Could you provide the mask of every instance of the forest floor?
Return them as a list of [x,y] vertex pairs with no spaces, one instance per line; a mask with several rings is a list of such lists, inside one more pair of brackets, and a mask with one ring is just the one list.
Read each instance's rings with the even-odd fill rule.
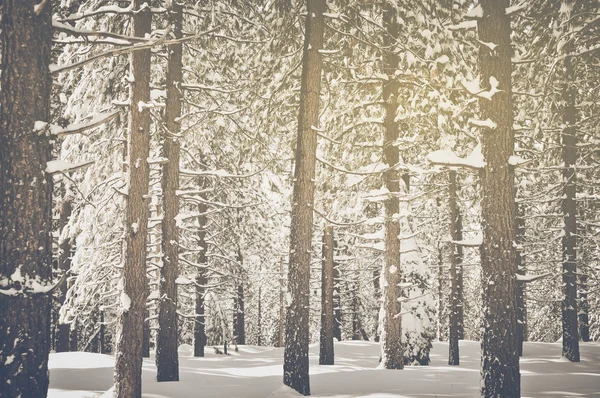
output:
[[[383,398],[400,397],[477,397],[480,380],[479,374],[480,352],[479,342],[460,341],[461,366],[447,366],[448,345],[444,342],[434,342],[431,357],[431,366],[407,367],[403,371],[378,369],[379,347],[377,343],[358,341],[345,341],[335,343],[336,366],[318,366],[318,345],[312,345],[310,351],[311,392],[314,397],[348,398],[353,397]],[[180,350],[180,382],[158,383],[153,358],[145,358],[143,366],[143,398],[189,398],[193,397],[226,398],[290,398],[300,396],[282,384],[282,368],[283,348],[240,346],[238,353],[228,356],[214,354],[211,346],[206,348],[207,356],[203,358],[192,358],[190,347],[182,346]],[[600,343],[581,343],[581,363],[571,363],[561,358],[561,345],[557,343],[525,343],[525,353],[521,360],[522,396],[535,398],[550,397],[600,397]],[[76,352],[70,353],[49,354],[50,384],[49,398],[81,398],[112,397],[114,358],[107,355]]]

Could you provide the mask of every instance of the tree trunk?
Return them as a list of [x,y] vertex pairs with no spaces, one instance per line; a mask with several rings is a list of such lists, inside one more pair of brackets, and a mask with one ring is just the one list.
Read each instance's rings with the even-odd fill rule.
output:
[[[449,329],[449,354],[448,365],[460,365],[459,344],[459,307],[461,303],[459,301],[459,285],[458,277],[460,264],[461,260],[459,252],[460,245],[450,243],[450,247],[451,251],[450,256],[450,271],[451,289],[450,306]],[[456,171],[452,170],[449,173],[449,197],[450,219],[450,234],[452,241],[458,241],[460,216],[457,201],[457,181]]]
[[309,319],[310,268],[313,215],[314,184],[316,161],[317,133],[316,129],[319,125],[319,108],[322,62],[320,51],[323,46],[325,0],[307,0],[306,28],[303,55],[297,142],[296,148],[291,220],[288,284],[291,300],[287,315],[284,360],[284,383],[305,396],[310,394],[308,351],[309,337]]
[[319,365],[334,365],[334,348],[333,337],[334,321],[333,298],[333,288],[334,284],[333,277],[334,255],[334,243],[333,226],[326,226],[324,231],[322,252],[323,256],[322,264],[321,291],[321,317],[320,340],[320,348]]
[[359,314],[359,302],[358,293],[359,289],[357,283],[353,284],[352,292],[353,296],[352,297],[352,311],[353,315],[352,322],[352,340],[362,340],[360,321]]
[[150,344],[151,336],[150,320],[151,316],[150,311],[147,307],[144,314],[143,326],[142,345],[142,358],[150,358],[150,348],[151,342]]
[[333,284],[334,282],[333,291],[334,314],[333,335],[338,341],[342,341],[342,336],[341,332],[342,328],[341,290],[341,279],[339,265],[335,260],[335,254],[336,242],[334,239],[334,253]]
[[[204,357],[204,348],[206,344],[205,323],[205,303],[204,298],[207,281],[205,268],[198,268],[196,279],[196,301],[195,309],[196,319],[194,325],[194,357]],[[206,236],[207,216],[206,214],[208,210],[207,205],[201,202],[198,206],[199,215],[198,219],[199,225],[199,230],[197,244],[200,249],[198,262],[202,267],[206,266],[207,260],[207,247]],[[201,187],[204,185],[202,182],[198,185]]]
[[285,307],[284,296],[285,298],[284,289],[284,259],[282,258],[280,265],[280,270],[279,274],[280,280],[280,291],[279,326],[278,343],[278,347],[284,347],[285,321]]
[[[55,345],[55,352],[69,352],[69,343],[70,325],[62,323],[59,321],[56,326]],[[69,272],[71,265],[71,240],[66,236],[59,244],[59,269],[64,273]],[[71,199],[64,199],[60,211],[60,220],[59,222],[63,231],[61,231],[61,236],[66,227],[71,216],[72,208]],[[58,303],[60,308],[64,305],[68,288],[68,283],[65,281],[59,288]]]
[[[166,87],[165,129],[164,133],[163,156],[169,161],[163,165],[161,185],[163,196],[163,216],[161,236],[163,259],[163,265],[160,269],[160,294],[156,353],[157,381],[179,381],[178,345],[177,292],[176,280],[179,273],[179,236],[176,218],[179,213],[179,198],[176,192],[179,188],[179,168],[180,146],[177,135],[180,131],[181,102],[182,62],[182,44],[178,43],[168,47],[168,57]],[[182,38],[182,5],[177,1],[172,1],[170,13],[170,19],[173,26],[173,33],[175,38]]]
[[517,352],[516,291],[516,260],[514,244],[515,232],[515,201],[514,170],[509,165],[509,157],[513,155],[514,144],[511,78],[511,35],[510,18],[505,12],[510,0],[482,0],[483,17],[478,20],[479,39],[484,42],[498,44],[494,54],[486,47],[480,47],[479,62],[481,80],[486,86],[492,77],[498,81],[499,92],[495,93],[491,99],[480,99],[481,120],[491,119],[498,127],[491,133],[481,134],[483,151],[486,164],[482,172],[482,192],[483,244],[481,250],[484,329],[482,340],[482,394],[486,397],[520,397],[519,357]]
[[[243,277],[240,277],[240,281],[238,282],[237,291],[235,302],[233,328],[234,326],[234,335],[235,343],[239,345],[245,345],[245,317],[244,298],[244,294]],[[241,259],[240,255],[237,259]]]
[[[564,127],[562,133],[562,155],[564,166],[562,174],[563,180],[563,197],[562,206],[564,225],[564,234],[562,238],[562,264],[563,272],[562,279],[564,287],[564,298],[562,304],[562,356],[573,362],[580,362],[577,307],[577,206],[576,202],[577,180],[576,170],[577,152],[577,129],[576,88],[572,82],[574,75],[574,70],[571,58],[567,56],[563,62],[563,76],[562,101],[564,105],[562,119]],[[565,54],[572,53],[572,40],[568,40],[562,49]]]
[[438,341],[444,341],[444,308],[443,285],[444,280],[443,265],[443,249],[440,244],[438,248],[438,289],[437,293],[438,297],[438,315],[437,319],[438,323],[437,333]]
[[[526,326],[525,328],[526,316],[525,289],[525,281],[517,281],[516,288],[517,321],[517,349],[519,356],[523,356],[523,343],[526,339]],[[525,275],[525,268],[523,264],[523,260],[521,254],[521,250],[522,239],[525,233],[525,228],[523,215],[520,210],[518,203],[515,203],[516,213],[517,211],[516,226],[516,231],[515,242],[517,246],[516,254],[517,274],[520,275]]]
[[[142,348],[143,330],[147,299],[146,254],[147,229],[149,210],[147,201],[149,186],[149,166],[147,160],[149,156],[150,130],[150,112],[139,105],[150,101],[150,83],[151,49],[132,52],[130,56],[130,71],[132,78],[130,86],[130,109],[127,176],[128,182],[128,193],[126,203],[126,217],[124,239],[121,304],[121,312],[118,318],[118,324],[114,386],[114,397],[141,398]],[[151,33],[151,10],[144,6],[145,0],[132,0],[133,9],[138,11],[134,12],[132,18],[133,29],[131,34],[136,37],[144,37]]]
[[50,346],[51,310],[51,295],[41,292],[34,292],[34,286],[38,283],[50,287],[52,283],[52,176],[44,171],[50,158],[50,139],[44,134],[40,134],[34,129],[36,121],[50,122],[50,97],[52,81],[49,71],[52,34],[51,19],[51,2],[41,3],[39,13],[34,11],[36,0],[1,0],[0,5],[1,28],[0,33],[1,52],[0,103],[0,208],[0,297],[0,394],[9,397],[45,397],[48,389],[48,358]]
[[[456,294],[457,298],[457,309],[456,307],[457,315],[457,332],[459,341],[464,339],[464,283],[463,252],[463,247],[459,245],[456,248],[456,257],[457,261],[456,265],[457,279],[457,290]],[[462,216],[459,209],[458,213],[456,229],[457,233],[456,236],[459,241],[463,241],[463,233]]]
[[[400,176],[396,166],[399,161],[399,152],[395,144],[398,137],[398,128],[395,121],[398,105],[398,83],[393,77],[399,65],[398,55],[392,51],[386,51],[383,57],[383,71],[390,79],[383,85],[383,98],[385,102],[383,161],[389,169],[382,174],[385,187],[390,193],[384,203],[385,209],[385,261],[382,273],[382,298],[381,321],[382,331],[381,335],[382,365],[387,369],[402,369],[404,365],[404,351],[402,341],[401,314],[401,306],[398,300],[402,295],[398,285],[401,281],[400,248],[400,223],[398,218],[399,208]],[[398,11],[391,1],[385,1],[383,15],[383,26],[385,30],[383,42],[385,49],[393,46],[398,35],[399,25],[397,18]]]

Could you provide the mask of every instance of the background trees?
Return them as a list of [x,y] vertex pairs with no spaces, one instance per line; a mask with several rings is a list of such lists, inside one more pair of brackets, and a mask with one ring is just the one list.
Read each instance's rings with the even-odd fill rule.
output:
[[[160,380],[177,379],[176,350],[182,344],[194,345],[194,355],[202,356],[206,346],[249,344],[286,346],[286,383],[308,394],[307,344],[325,338],[382,340],[382,366],[427,365],[436,324],[439,339],[451,339],[450,362],[459,363],[458,340],[481,338],[481,319],[487,319],[483,341],[485,392],[492,395],[506,387],[493,384],[504,377],[519,379],[512,344],[524,339],[555,341],[562,336],[567,359],[576,360],[577,337],[599,338],[597,286],[597,138],[595,133],[598,38],[595,2],[433,2],[332,1],[312,18],[317,1],[247,1],[153,2],[140,13],[132,12],[140,3],[88,1],[64,1],[54,7],[54,91],[49,112],[26,123],[41,121],[55,140],[54,239],[55,281],[68,271],[65,283],[53,291],[54,349],[119,351],[116,325],[125,308],[136,305],[133,335],[142,332],[145,353],[156,352]],[[333,285],[322,290],[322,232],[334,227],[326,263],[333,266]],[[333,289],[333,323],[329,307],[321,328],[322,307]],[[134,256],[122,250],[124,237],[127,251],[136,243],[135,277],[129,274]],[[132,100],[126,88],[144,85],[143,95]],[[145,16],[144,34],[130,32],[141,15]],[[8,290],[16,269],[7,266],[3,284]],[[491,367],[495,357],[510,369],[509,375]],[[128,58],[143,58],[142,77]],[[497,327],[508,327],[509,337],[498,339]],[[309,37],[317,20],[319,40]],[[13,45],[3,34],[2,51]],[[5,61],[3,79],[13,78]],[[302,184],[307,197],[295,197]],[[128,280],[136,282],[136,293],[129,290]],[[11,89],[1,91],[8,102]]]

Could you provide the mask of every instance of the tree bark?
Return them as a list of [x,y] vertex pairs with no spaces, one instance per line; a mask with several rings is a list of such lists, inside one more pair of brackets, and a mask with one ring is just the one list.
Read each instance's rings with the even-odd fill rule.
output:
[[437,275],[438,282],[437,291],[438,311],[438,315],[437,319],[438,323],[437,332],[438,341],[444,341],[444,329],[445,331],[444,322],[444,306],[443,285],[444,281],[443,264],[443,249],[440,245],[438,248],[438,277]]
[[316,161],[317,133],[314,129],[319,127],[319,109],[322,63],[322,57],[319,51],[323,48],[324,20],[323,14],[327,8],[325,0],[307,0],[306,28],[303,55],[297,143],[296,148],[291,220],[288,284],[291,300],[287,315],[286,326],[286,337],[284,357],[284,383],[305,396],[310,394],[308,351],[309,337],[309,295],[311,248],[313,216],[314,184]]
[[[525,328],[526,316],[525,289],[525,281],[517,281],[516,288],[517,321],[517,349],[519,356],[523,356],[523,343],[526,339],[526,326]],[[517,203],[515,203],[516,213],[517,211],[516,226],[516,231],[515,242],[517,246],[516,254],[517,274],[520,275],[525,275],[525,269],[521,253],[522,238],[525,233],[525,228],[523,216]]]
[[335,260],[335,248],[338,246],[334,238],[334,248],[333,281],[334,284],[333,289],[334,317],[333,331],[333,335],[338,341],[342,341],[342,320],[341,297],[341,277],[340,273],[339,264]]
[[[462,246],[451,243],[450,246],[451,251],[450,256],[450,272],[451,288],[449,330],[449,354],[448,365],[460,365],[459,344],[459,307],[461,304],[459,300],[459,269],[461,260],[459,250]],[[460,216],[457,201],[457,174],[455,170],[450,170],[449,175],[449,197],[450,219],[450,234],[452,241],[459,241],[459,230]]]
[[[194,357],[204,357],[204,348],[206,345],[205,322],[205,302],[204,297],[207,283],[206,272],[206,268],[198,268],[196,279],[196,300],[195,311],[196,317],[194,325]],[[201,202],[198,206],[199,215],[198,219],[199,225],[199,230],[197,244],[200,249],[198,263],[203,267],[207,265],[207,244],[206,240],[207,214],[208,208],[206,204]],[[204,185],[202,182],[198,185],[201,187]]]
[[482,171],[482,192],[483,244],[481,250],[484,329],[482,340],[482,394],[486,397],[520,397],[519,357],[517,351],[516,302],[516,260],[514,244],[515,232],[515,201],[514,170],[509,165],[509,157],[513,155],[514,143],[511,78],[511,35],[510,18],[505,12],[510,0],[482,0],[483,17],[478,20],[478,32],[480,41],[497,44],[495,54],[485,47],[481,47],[479,54],[480,79],[486,86],[492,77],[498,81],[498,88],[503,91],[495,93],[491,99],[479,99],[481,120],[491,119],[498,127],[491,133],[482,134],[482,146],[486,165]]
[[[161,185],[163,196],[163,215],[161,241],[163,257],[163,265],[160,271],[160,293],[156,355],[157,375],[157,381],[179,381],[178,345],[177,290],[176,280],[179,273],[179,233],[176,221],[179,211],[179,198],[176,192],[179,188],[179,169],[180,147],[179,141],[176,135],[180,133],[180,123],[182,95],[181,89],[182,77],[182,44],[178,43],[168,47],[168,55],[166,88],[165,129],[164,133],[163,156],[169,161],[163,165]],[[182,38],[182,5],[177,1],[173,1],[169,15],[173,28],[174,38]]]
[[[574,70],[571,58],[567,56],[563,62],[563,74],[562,101],[564,108],[562,113],[563,128],[561,136],[562,140],[562,155],[564,166],[562,174],[563,180],[563,197],[562,206],[564,226],[564,234],[562,238],[562,264],[563,272],[562,279],[564,287],[564,298],[562,304],[562,356],[573,362],[580,362],[577,304],[577,208],[576,200],[577,182],[576,168],[577,155],[577,129],[576,88],[572,82],[574,75]],[[571,53],[573,48],[571,39],[562,47],[565,54]]]
[[321,317],[320,340],[320,348],[319,365],[334,365],[334,344],[333,340],[334,322],[333,297],[333,288],[334,284],[333,277],[334,255],[334,243],[333,226],[326,226],[324,230],[322,252],[323,256],[322,265],[321,290]]
[[[235,343],[241,345],[245,345],[245,312],[243,274],[240,275],[237,287],[234,310],[234,318],[233,322],[234,334]],[[238,255],[237,259],[240,265],[244,261],[240,250],[238,250]]]
[[45,397],[48,389],[48,358],[50,346],[51,310],[51,297],[47,293],[34,291],[34,282],[52,287],[52,176],[44,171],[50,158],[50,139],[34,130],[36,120],[50,122],[50,97],[52,81],[49,71],[52,34],[51,19],[51,1],[46,2],[36,13],[33,8],[39,2],[34,0],[1,0],[0,5],[1,28],[0,33],[1,52],[0,103],[0,316],[2,324],[0,328],[0,395],[8,397]]
[[[149,186],[149,166],[147,162],[149,155],[150,131],[150,113],[140,105],[150,102],[150,86],[151,50],[133,51],[130,56],[130,72],[133,79],[130,85],[130,110],[128,152],[128,193],[126,203],[126,217],[124,239],[121,304],[121,311],[118,318],[118,324],[114,386],[114,398],[141,398],[142,347],[143,329],[148,291],[146,272],[146,247],[149,210],[147,201]],[[145,0],[132,0],[132,8],[137,11],[132,16],[132,36],[143,37],[151,33],[151,10],[144,6]]]
[[[382,366],[388,369],[402,369],[404,365],[404,350],[402,342],[401,313],[401,306],[398,300],[402,295],[398,285],[401,281],[400,248],[400,223],[398,218],[399,210],[400,174],[396,167],[399,161],[399,152],[395,144],[398,138],[398,128],[395,121],[398,105],[398,82],[393,78],[400,62],[398,56],[394,51],[386,51],[383,57],[383,71],[388,77],[388,81],[383,84],[383,99],[385,103],[383,161],[389,169],[383,173],[383,179],[384,185],[390,193],[384,203],[385,211],[385,261],[382,273],[382,319],[380,323],[382,327],[381,338],[382,360]],[[391,1],[385,1],[383,15],[383,27],[385,31],[383,38],[384,48],[393,47],[399,32],[398,11]]]
[[[69,352],[69,345],[70,325],[62,323],[57,322],[55,340],[55,352]],[[71,240],[65,237],[59,244],[59,269],[64,273],[69,272],[71,265]],[[61,205],[59,222],[63,231],[67,225],[72,212],[72,206],[71,199],[65,198]],[[58,299],[59,309],[64,305],[68,288],[68,283],[64,282],[59,288],[59,292]]]
[[280,270],[279,274],[280,280],[280,295],[279,322],[278,347],[284,347],[285,322],[285,307],[284,296],[285,298],[284,289],[284,259],[282,258],[280,265]]

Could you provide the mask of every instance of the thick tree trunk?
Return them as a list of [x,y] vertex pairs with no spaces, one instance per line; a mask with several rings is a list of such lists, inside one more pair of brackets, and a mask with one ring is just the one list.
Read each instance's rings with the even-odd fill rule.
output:
[[[204,297],[207,283],[206,272],[206,268],[198,268],[196,279],[196,294],[195,311],[196,317],[194,325],[194,357],[204,357],[204,348],[206,344],[205,323],[205,302]],[[198,219],[199,225],[199,230],[197,242],[200,252],[198,262],[202,267],[207,265],[207,244],[206,239],[207,213],[208,209],[206,204],[200,203],[198,206],[199,215]],[[199,186],[203,186],[202,181]]]
[[[151,49],[132,52],[130,56],[130,72],[133,79],[130,85],[130,110],[128,152],[128,168],[127,172],[128,190],[124,239],[121,304],[121,312],[118,318],[118,324],[114,386],[114,397],[141,398],[142,345],[144,320],[146,313],[146,302],[148,294],[146,271],[146,247],[149,210],[147,201],[149,186],[149,166],[147,162],[149,155],[150,131],[150,112],[139,105],[150,101],[150,83]],[[132,36],[143,37],[151,33],[151,10],[144,6],[145,0],[132,0],[134,12],[132,19],[133,28]]]
[[[399,151],[395,144],[398,137],[398,127],[395,121],[398,105],[398,83],[394,78],[399,62],[398,56],[395,52],[387,51],[383,56],[384,72],[390,79],[383,85],[383,99],[385,103],[383,161],[389,169],[383,174],[384,185],[390,193],[384,203],[385,211],[385,261],[382,273],[382,300],[381,319],[380,323],[382,327],[381,336],[382,366],[387,369],[402,369],[404,365],[404,350],[402,342],[401,314],[400,293],[399,284],[401,280],[400,249],[400,223],[398,218],[399,208],[400,176],[396,166],[399,161]],[[383,42],[385,48],[393,47],[399,31],[398,11],[391,1],[385,1],[383,15],[383,26],[385,30]]]
[[[58,322],[56,325],[55,344],[55,352],[65,352],[69,351],[69,345],[70,325]],[[69,272],[71,265],[71,240],[67,237],[65,237],[59,244],[59,269],[64,273]],[[66,228],[72,211],[72,204],[70,199],[65,199],[61,205],[60,214],[60,224],[62,229]],[[68,288],[68,285],[65,281],[59,288],[58,303],[60,308],[64,305]]]
[[483,153],[486,163],[482,173],[482,192],[483,244],[481,250],[484,329],[482,340],[482,392],[485,397],[520,397],[519,357],[517,352],[516,291],[516,260],[514,244],[515,230],[515,206],[514,170],[509,165],[509,157],[513,155],[514,144],[511,78],[511,35],[510,18],[505,12],[510,0],[480,0],[484,16],[478,20],[478,33],[481,41],[498,45],[494,53],[482,45],[479,55],[481,81],[486,85],[492,80],[497,79],[499,92],[495,93],[491,99],[480,99],[481,120],[491,119],[498,126],[493,132],[481,134]]
[[34,12],[34,6],[40,2],[33,0],[1,0],[0,5],[1,28],[0,33],[1,51],[0,106],[0,323],[0,395],[8,397],[45,397],[48,389],[48,358],[50,346],[51,296],[34,289],[35,284],[40,283],[49,289],[52,284],[52,176],[44,171],[50,158],[50,139],[34,130],[36,121],[50,122],[50,97],[52,82],[49,69],[52,34],[51,21],[51,1],[44,3]]
[[[563,272],[562,279],[564,287],[564,298],[562,304],[562,356],[573,362],[580,362],[577,304],[577,208],[576,200],[577,182],[576,168],[577,155],[577,129],[576,88],[572,82],[574,75],[574,70],[571,58],[564,58],[562,100],[564,105],[562,119],[564,127],[562,133],[562,156],[564,165],[563,172],[563,197],[562,206],[564,225],[564,234],[562,238],[562,264]],[[563,49],[565,54],[572,52],[572,40],[568,40]]]
[[322,252],[323,258],[322,262],[321,293],[321,316],[320,339],[320,348],[319,365],[334,365],[334,347],[333,338],[334,321],[333,298],[333,291],[334,283],[333,279],[334,257],[334,241],[333,226],[326,226],[324,230]]
[[[449,329],[449,354],[448,365],[460,365],[459,344],[459,308],[461,304],[459,296],[459,267],[461,267],[461,260],[459,250],[462,246],[450,243],[450,273],[451,287],[450,306]],[[457,180],[456,171],[452,170],[449,173],[449,197],[450,219],[450,236],[453,241],[459,241],[459,231],[460,215],[457,202]]]
[[307,0],[306,30],[303,54],[303,63],[298,121],[298,133],[296,150],[291,218],[290,245],[288,284],[291,300],[287,315],[286,326],[286,337],[284,357],[284,383],[304,395],[310,395],[308,351],[309,337],[309,322],[310,268],[313,214],[314,184],[316,161],[317,133],[316,129],[319,125],[319,108],[322,62],[320,51],[323,46],[325,0]]
[[[163,257],[163,265],[160,271],[160,293],[156,355],[157,375],[157,381],[179,381],[178,344],[177,293],[176,279],[179,273],[179,236],[176,218],[179,213],[179,198],[176,192],[179,188],[179,168],[180,146],[179,141],[176,135],[180,133],[181,100],[182,64],[182,44],[178,43],[168,47],[168,62],[167,66],[165,122],[166,128],[164,132],[163,157],[169,160],[163,165],[161,186],[163,195],[163,215],[161,240]],[[174,37],[179,39],[182,35],[182,5],[177,1],[173,1],[169,16],[172,24]]]

